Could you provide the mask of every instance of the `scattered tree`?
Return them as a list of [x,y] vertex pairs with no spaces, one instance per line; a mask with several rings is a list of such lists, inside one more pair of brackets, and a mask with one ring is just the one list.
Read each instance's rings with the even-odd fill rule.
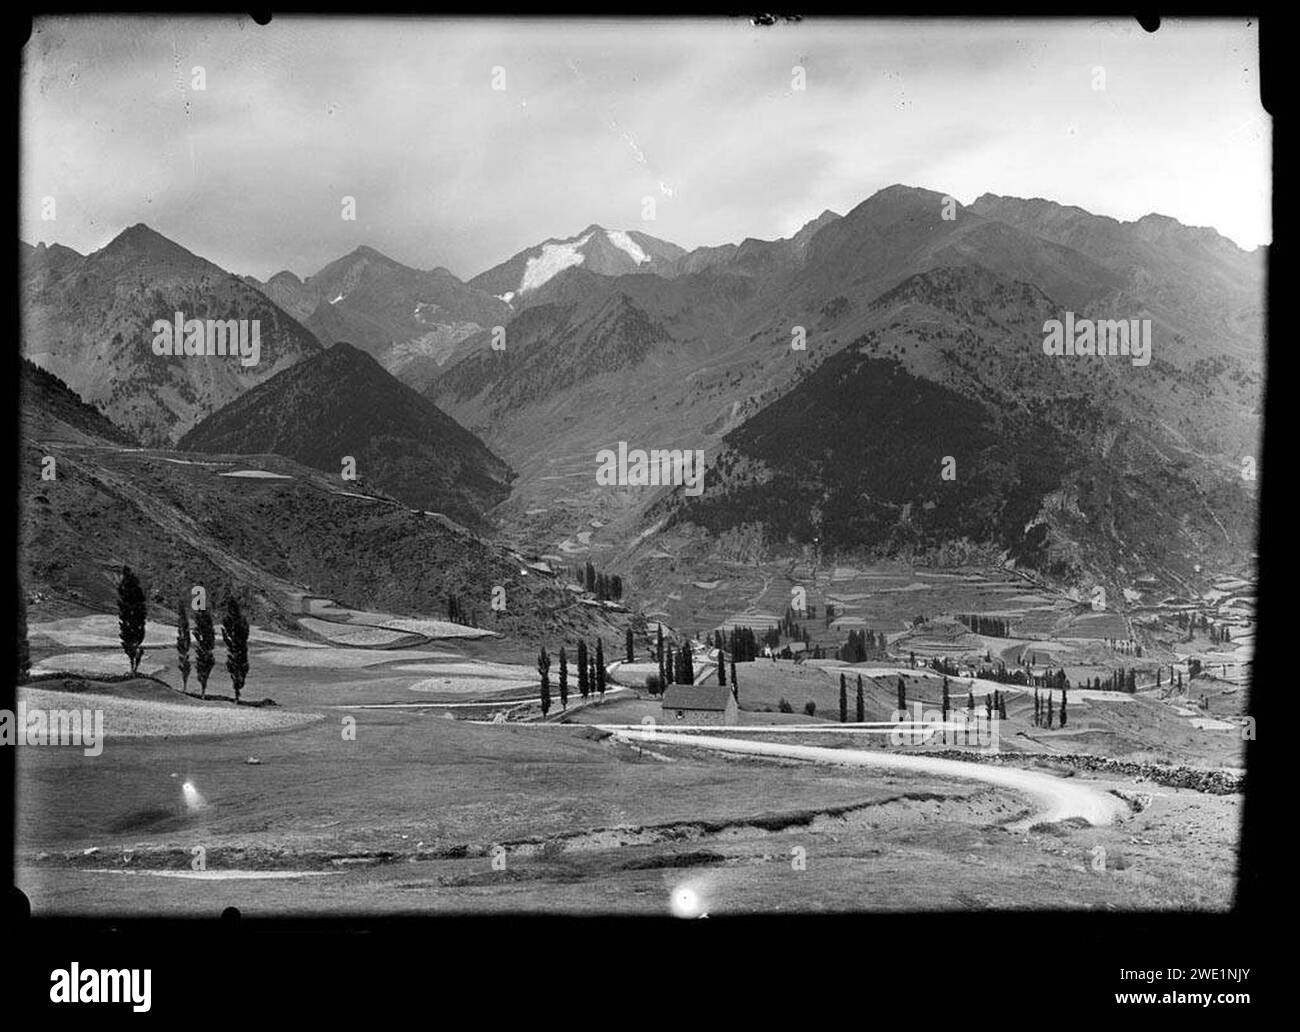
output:
[[210,673],[215,663],[215,629],[210,611],[205,607],[196,613],[193,632],[195,647],[195,672],[200,685],[201,698],[206,698],[206,689]]
[[537,661],[537,666],[540,677],[540,704],[543,717],[548,714],[551,702],[549,680],[550,658],[545,647],[541,647]]
[[249,668],[248,649],[249,624],[237,600],[233,597],[228,597],[225,604],[225,613],[222,623],[222,638],[227,654],[226,667],[231,680],[236,704],[239,703]]
[[144,639],[147,614],[147,604],[144,592],[137,577],[128,566],[123,566],[121,578],[117,590],[120,643],[129,660],[131,674],[136,676],[144,651],[142,645]]
[[178,669],[182,677],[182,690],[187,692],[188,684],[188,678],[191,668],[190,656],[191,634],[187,606],[183,598],[178,604],[177,617],[177,632],[176,645]]

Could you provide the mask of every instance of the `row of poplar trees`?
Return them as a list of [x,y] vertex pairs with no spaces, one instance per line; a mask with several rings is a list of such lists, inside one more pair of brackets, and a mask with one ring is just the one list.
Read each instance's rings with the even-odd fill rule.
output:
[[[604,696],[607,686],[607,677],[603,649],[603,642],[598,639],[594,651],[589,649],[585,641],[578,641],[576,658],[577,676],[577,690],[584,700],[594,693]],[[551,658],[544,646],[539,652],[537,663],[540,681],[540,700],[543,716],[547,715],[551,708],[550,672]],[[558,657],[558,692],[562,708],[567,710],[567,703],[569,695],[569,678],[568,655],[566,648],[561,646]]]
[[[1053,722],[1057,716],[1051,691],[1047,692],[1045,700],[1041,699],[1037,688],[1034,697],[1034,726],[1045,726],[1050,730],[1053,726]],[[1061,691],[1061,701],[1059,713],[1059,728],[1065,728],[1068,718],[1067,708],[1068,700],[1068,692],[1064,687]]]
[[[664,642],[662,624],[658,628],[656,649],[659,668],[658,691],[663,692],[670,683],[688,685],[696,683],[692,652],[689,641],[678,649]],[[728,682],[727,672],[728,656],[721,646],[722,639],[720,631],[715,633],[714,643],[719,652],[716,666],[718,686],[726,686]],[[738,701],[738,685],[736,671],[736,655],[732,653],[730,659],[730,680],[733,697]]]
[[[191,664],[190,654],[192,641],[194,650],[193,668],[200,685],[200,695],[205,698],[208,680],[215,663],[215,628],[211,614],[207,606],[196,611],[192,630],[186,601],[182,599],[178,604],[176,649],[177,665],[182,677],[183,690],[187,690]],[[124,566],[117,590],[120,644],[129,659],[132,676],[136,675],[143,657],[148,607],[145,592],[137,576],[128,566]],[[221,632],[227,655],[226,667],[231,679],[235,700],[238,704],[249,671],[248,650],[249,625],[236,598],[228,597],[225,601]]]

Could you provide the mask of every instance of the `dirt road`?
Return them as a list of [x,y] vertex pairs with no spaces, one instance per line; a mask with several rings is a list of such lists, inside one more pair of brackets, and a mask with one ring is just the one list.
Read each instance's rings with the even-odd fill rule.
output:
[[[1085,783],[1073,783],[1041,772],[922,756],[755,741],[656,730],[652,732],[654,742],[730,752],[787,757],[843,766],[876,767],[925,773],[983,782],[1010,789],[1031,799],[1035,805],[1035,814],[1011,826],[1013,830],[1021,830],[1032,824],[1081,817],[1097,827],[1110,824],[1116,815],[1128,809],[1121,800],[1098,787]],[[630,741],[645,742],[649,736],[646,731],[615,730],[612,734]]]

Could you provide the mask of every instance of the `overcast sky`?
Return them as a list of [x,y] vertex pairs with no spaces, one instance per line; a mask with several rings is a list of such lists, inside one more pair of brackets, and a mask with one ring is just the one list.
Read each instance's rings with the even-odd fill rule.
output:
[[[363,243],[420,269],[442,265],[465,279],[546,238],[572,236],[590,224],[648,232],[686,247],[788,235],[827,208],[843,213],[893,182],[931,188],[968,203],[983,192],[1051,199],[1129,221],[1152,211],[1216,229],[1247,249],[1271,240],[1271,120],[1259,104],[1257,26],[1246,22],[1165,22],[1154,35],[1127,21],[906,22],[818,21],[758,28],[743,20],[548,22],[295,19],[278,15],[264,28],[245,18],[52,19],[39,22],[27,49],[22,84],[20,236],[95,251],[127,226],[141,221],[230,271],[265,277],[285,267],[305,276]],[[356,198],[356,221],[340,218],[345,195]],[[55,198],[56,220],[40,218],[44,197]],[[795,65],[804,69],[806,90],[792,89]],[[645,197],[655,197],[654,221],[642,219]],[[206,90],[192,89],[195,66],[202,66]]]

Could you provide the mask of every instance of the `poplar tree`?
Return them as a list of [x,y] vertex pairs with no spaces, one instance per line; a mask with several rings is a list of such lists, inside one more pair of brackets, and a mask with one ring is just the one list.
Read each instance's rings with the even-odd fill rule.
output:
[[144,652],[142,645],[144,639],[147,613],[147,605],[144,592],[137,577],[129,567],[124,565],[117,591],[117,599],[119,623],[119,638],[121,646],[128,658],[132,675],[136,675]]
[[200,684],[201,697],[205,698],[208,679],[215,662],[215,630],[210,611],[205,607],[196,614],[193,631],[195,646],[195,672]]
[[865,705],[863,683],[860,673],[857,677],[856,712],[856,721],[859,723],[865,723]]
[[634,646],[633,633],[630,625],[626,630],[625,640],[626,652],[626,662],[630,664],[634,662]]
[[847,723],[847,717],[848,713],[847,706],[847,695],[846,678],[843,672],[840,675],[840,694],[839,698],[840,704],[840,719],[841,723]]
[[225,602],[225,613],[222,623],[222,639],[227,651],[226,667],[231,679],[236,705],[240,700],[240,696],[249,670],[248,649],[249,624],[237,600],[230,596]]
[[603,654],[603,642],[598,638],[595,657],[596,671],[596,686],[601,696],[605,695],[606,687],[606,672]]
[[550,695],[549,679],[550,659],[545,647],[541,647],[537,661],[537,667],[540,677],[540,704],[543,717],[548,714],[551,702]]
[[584,700],[588,698],[590,691],[588,671],[587,649],[584,641],[580,640],[577,647],[578,687],[580,695]]
[[567,710],[568,684],[567,654],[565,649],[562,645],[559,654],[558,681],[559,687],[559,694],[563,709]]
[[177,617],[177,632],[176,645],[178,669],[182,677],[182,690],[187,691],[189,674],[191,669],[190,654],[191,634],[186,603],[183,598],[178,604]]

